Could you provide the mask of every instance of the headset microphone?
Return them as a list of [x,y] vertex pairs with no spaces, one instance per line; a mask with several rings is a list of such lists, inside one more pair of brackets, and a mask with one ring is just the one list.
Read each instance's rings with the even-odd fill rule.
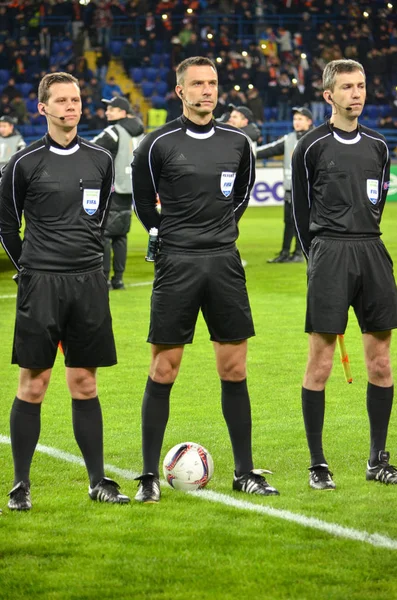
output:
[[347,111],[352,111],[352,107],[344,107],[341,105],[337,103],[333,100],[331,96],[329,96],[329,98],[332,103],[340,108],[341,108]]
[[194,107],[199,107],[201,106],[201,102],[193,103],[189,101],[185,98],[184,97],[182,90],[180,93],[180,96],[183,102],[185,102],[187,106]]
[[57,118],[63,121],[65,120],[65,117],[63,116],[56,116],[49,113],[44,110],[43,109],[44,114],[50,116],[54,118]]

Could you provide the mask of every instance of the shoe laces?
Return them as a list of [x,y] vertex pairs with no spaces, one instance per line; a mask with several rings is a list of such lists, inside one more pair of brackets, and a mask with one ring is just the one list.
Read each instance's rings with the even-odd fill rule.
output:
[[108,494],[110,496],[116,496],[118,495],[118,491],[120,487],[116,482],[110,479],[106,478],[104,478],[94,487],[98,487],[100,488],[102,493],[104,492]]
[[153,488],[153,485],[156,479],[157,479],[155,475],[151,474],[145,474],[135,478],[138,482],[138,487],[141,486],[144,491],[146,491],[151,492]]
[[24,500],[26,499],[30,492],[30,488],[28,484],[24,482],[20,482],[18,485],[17,489],[14,489],[10,491],[8,495],[14,500],[20,502],[18,501]]
[[333,473],[327,469],[321,469],[323,468],[319,469],[312,469],[312,471],[315,475],[317,480],[320,481],[327,482],[333,475]]
[[256,484],[258,484],[263,487],[270,487],[270,486],[266,479],[264,475],[264,473],[272,474],[273,473],[269,470],[263,469],[252,469],[247,477],[247,481],[252,480],[250,481],[254,480]]

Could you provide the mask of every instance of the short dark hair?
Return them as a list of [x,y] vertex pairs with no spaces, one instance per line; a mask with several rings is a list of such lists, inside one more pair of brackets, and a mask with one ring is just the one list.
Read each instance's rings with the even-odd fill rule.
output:
[[208,66],[212,67],[215,71],[217,73],[216,65],[212,60],[206,57],[200,56],[191,57],[184,60],[177,66],[176,73],[177,84],[179,85],[183,84],[184,78],[185,73],[188,68],[192,66]]
[[323,89],[333,91],[334,89],[336,77],[338,74],[345,73],[350,73],[356,71],[360,71],[365,79],[365,73],[364,68],[361,63],[351,59],[338,59],[330,62],[325,66],[322,77]]
[[62,72],[56,72],[54,73],[50,73],[45,75],[40,82],[38,90],[38,101],[42,103],[47,103],[49,98],[50,94],[49,90],[52,85],[58,83],[72,83],[76,84],[79,89],[79,83],[77,79],[72,75],[68,73]]

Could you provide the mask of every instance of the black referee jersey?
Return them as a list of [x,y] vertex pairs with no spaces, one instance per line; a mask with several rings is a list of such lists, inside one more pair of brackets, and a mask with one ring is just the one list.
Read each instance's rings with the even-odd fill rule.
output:
[[[198,126],[182,116],[147,135],[135,151],[132,166],[133,200],[136,214],[146,229],[158,228],[160,237],[165,246],[196,251],[226,246],[234,243],[238,236],[237,223],[247,206],[255,175],[255,161],[247,135],[232,126],[211,121],[207,126]],[[161,218],[156,209],[156,193],[161,200]]]
[[333,236],[368,237],[380,236],[380,221],[389,186],[390,172],[390,160],[388,148],[384,136],[360,124],[357,130],[349,135],[334,128],[327,122],[306,134],[297,144],[292,159],[292,201],[297,232],[304,254],[308,257],[311,241],[317,235]]
[[[91,271],[102,266],[103,254],[102,232],[109,208],[109,201],[113,184],[113,161],[108,151],[77,136],[66,148],[59,146],[48,135],[15,154],[5,168],[0,184],[0,241],[17,269],[23,268],[59,272]],[[25,219],[24,240],[20,238],[22,213]]]

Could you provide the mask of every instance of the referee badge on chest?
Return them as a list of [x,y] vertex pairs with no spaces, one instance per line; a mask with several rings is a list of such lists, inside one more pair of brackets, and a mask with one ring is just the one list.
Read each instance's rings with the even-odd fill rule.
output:
[[223,171],[221,174],[221,179],[220,184],[221,190],[223,194],[225,197],[229,197],[232,191],[236,174],[237,173]]
[[374,179],[367,179],[367,196],[371,203],[375,205],[377,203],[379,196],[379,184],[378,180]]
[[83,189],[83,207],[85,212],[89,215],[95,214],[98,209],[99,205],[100,197],[100,189]]

